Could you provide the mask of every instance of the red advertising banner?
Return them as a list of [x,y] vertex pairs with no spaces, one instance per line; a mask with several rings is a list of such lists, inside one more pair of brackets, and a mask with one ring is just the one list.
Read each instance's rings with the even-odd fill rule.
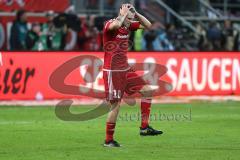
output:
[[9,12],[21,9],[24,9],[31,12],[40,12],[52,10],[56,12],[62,12],[66,10],[69,6],[69,0],[0,0],[0,11]]
[[[53,72],[62,65],[76,57],[81,56],[77,66],[73,71],[71,71],[65,80],[65,83],[77,86],[85,86],[92,89],[95,89],[104,91],[102,68],[102,62],[104,53],[100,52],[91,52],[87,53],[83,52],[61,52],[57,53],[53,52],[31,52],[27,53],[9,52],[2,52],[0,59],[0,100],[39,100],[52,99],[75,98],[81,98],[81,96],[61,94],[51,88],[49,84],[49,79]],[[186,53],[142,52],[135,52],[133,53],[129,53],[129,62],[134,63],[141,63],[144,68],[148,67],[147,63],[161,64],[168,68],[167,72],[161,79],[172,84],[173,87],[171,92],[166,95],[171,96],[181,96],[204,95],[240,95],[240,53],[215,53],[211,52],[207,53],[190,52]],[[93,72],[95,77],[95,81],[86,83],[84,80],[84,75],[86,76],[87,69],[82,65],[86,63],[93,66]],[[151,77],[149,75],[149,80],[154,81],[158,81],[158,77],[154,77],[154,71]],[[89,89],[84,92],[91,92]],[[88,56],[97,58],[89,58]],[[87,75],[92,79],[91,75]]]

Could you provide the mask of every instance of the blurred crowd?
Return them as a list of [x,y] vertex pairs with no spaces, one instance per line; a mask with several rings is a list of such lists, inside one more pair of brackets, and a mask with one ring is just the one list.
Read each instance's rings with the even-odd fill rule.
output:
[[46,14],[47,22],[43,24],[36,22],[32,24],[31,23],[31,27],[28,27],[27,19],[27,15],[26,11],[22,10],[21,10],[17,12],[15,21],[14,21],[11,29],[10,42],[10,49],[13,50],[19,51],[24,50],[35,50],[39,51],[54,50],[64,50],[64,49],[66,45],[66,37],[68,29],[67,25],[66,25],[59,20],[61,18],[66,18],[64,17],[56,17],[55,13],[51,11],[50,11]]
[[240,33],[236,26],[235,28],[232,22],[228,20],[227,20],[222,24],[218,23],[215,21],[213,21],[209,23],[207,28],[206,29],[203,25],[197,24],[196,26],[198,30],[198,32],[200,36],[198,36],[198,46],[199,50],[204,51],[210,50],[219,51],[239,51],[240,47]]
[[[10,49],[18,51],[25,50],[41,51],[68,50],[66,46],[67,44],[69,31],[71,30],[77,33],[77,46],[72,50],[87,51],[102,51],[103,46],[102,43],[102,30],[104,21],[109,18],[101,17],[88,16],[83,20],[82,20],[72,13],[57,14],[51,11],[46,13],[47,22],[42,24],[37,22],[32,24],[29,27],[27,16],[24,10],[17,11],[15,22],[14,20],[11,30],[10,43]],[[197,33],[192,33],[186,28],[180,25],[170,24],[162,24],[154,21],[151,30],[139,30],[133,33],[130,38],[133,43],[132,44],[130,50],[139,51],[186,51],[190,50],[203,51],[238,51],[240,46],[240,40],[239,31],[234,26],[231,21],[226,20],[223,24],[213,21],[208,24],[203,25],[200,23],[194,24],[197,29]]]
[[195,26],[198,32],[193,33],[183,26],[179,25],[172,24],[160,25],[154,24],[151,30],[145,32],[139,31],[135,33],[135,40],[139,38],[143,40],[138,45],[139,47],[134,46],[136,50],[143,50],[166,51],[240,51],[240,31],[235,27],[231,21],[227,20],[222,23],[216,22],[217,21],[212,21],[207,24],[196,23]]
[[95,18],[89,16],[82,21],[78,16],[72,13],[67,13],[57,14],[52,11],[46,13],[47,22],[42,24],[37,22],[30,24],[28,22],[27,13],[23,10],[19,10],[16,15],[16,18],[11,28],[10,39],[10,49],[14,51],[30,50],[37,51],[54,51],[61,50],[59,51],[67,50],[67,44],[68,38],[70,31],[72,31],[77,34],[77,45],[72,50],[93,51],[97,51],[101,50],[102,42],[101,34],[99,30],[96,26]]

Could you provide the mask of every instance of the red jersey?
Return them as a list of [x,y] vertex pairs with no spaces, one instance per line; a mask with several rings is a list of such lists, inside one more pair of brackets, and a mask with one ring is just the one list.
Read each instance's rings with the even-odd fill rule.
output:
[[105,54],[104,57],[104,69],[111,70],[127,70],[129,67],[128,63],[127,54],[129,46],[129,43],[130,31],[134,31],[140,28],[140,22],[135,22],[131,24],[129,28],[124,27],[120,27],[119,29],[111,31],[109,28],[110,24],[115,20],[113,19],[110,20],[105,23],[105,24],[103,32],[103,42]]

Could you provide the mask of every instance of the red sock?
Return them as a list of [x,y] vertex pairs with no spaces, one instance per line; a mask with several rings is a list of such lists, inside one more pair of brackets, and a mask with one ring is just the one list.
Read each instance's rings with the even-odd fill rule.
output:
[[145,128],[148,127],[149,123],[150,112],[151,106],[151,99],[142,99],[141,102],[141,128]]
[[113,123],[107,122],[106,127],[106,142],[112,141],[113,139],[114,132],[116,124],[117,123]]

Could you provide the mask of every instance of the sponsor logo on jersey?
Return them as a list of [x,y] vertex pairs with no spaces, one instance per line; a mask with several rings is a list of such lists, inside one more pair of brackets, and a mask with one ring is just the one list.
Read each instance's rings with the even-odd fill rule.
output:
[[119,35],[119,33],[116,37],[120,39],[128,39],[129,37],[129,35]]

